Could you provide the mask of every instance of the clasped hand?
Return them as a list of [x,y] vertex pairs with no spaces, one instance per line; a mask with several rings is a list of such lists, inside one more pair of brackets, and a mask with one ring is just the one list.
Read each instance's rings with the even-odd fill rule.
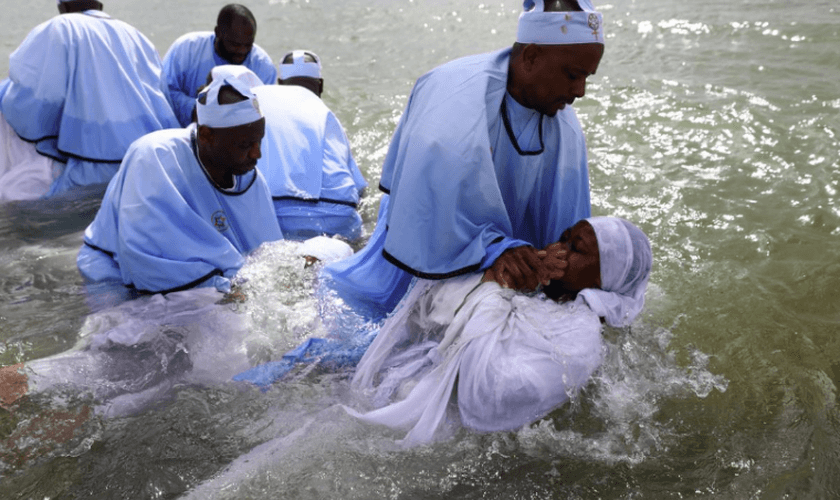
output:
[[539,285],[545,286],[552,280],[563,278],[568,264],[566,257],[566,250],[562,243],[552,243],[540,251],[530,246],[521,246],[506,250],[486,271],[482,281],[496,281],[503,287],[526,291],[535,291]]

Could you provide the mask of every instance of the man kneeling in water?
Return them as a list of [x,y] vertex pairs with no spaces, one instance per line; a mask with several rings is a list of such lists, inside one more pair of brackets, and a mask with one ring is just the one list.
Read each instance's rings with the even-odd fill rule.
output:
[[384,326],[359,363],[352,383],[356,388],[373,392],[373,403],[378,409],[363,414],[350,412],[366,421],[409,430],[402,443],[409,445],[427,443],[438,437],[447,420],[447,410],[454,399],[462,425],[478,431],[514,430],[539,419],[574,396],[584,386],[603,360],[602,320],[614,328],[629,325],[641,311],[652,262],[650,243],[642,231],[624,219],[596,217],[582,220],[562,234],[561,240],[545,248],[548,258],[566,260],[565,274],[545,288],[545,295],[525,294],[501,287],[491,271],[440,281],[419,280]]

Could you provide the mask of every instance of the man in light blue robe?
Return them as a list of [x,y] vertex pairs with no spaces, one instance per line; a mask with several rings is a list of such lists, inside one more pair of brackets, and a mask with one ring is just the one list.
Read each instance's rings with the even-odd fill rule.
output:
[[20,138],[34,144],[39,154],[58,160],[61,168],[45,195],[52,196],[76,186],[107,183],[115,173],[129,145],[136,139],[150,132],[178,126],[168,95],[161,70],[161,61],[153,44],[136,29],[103,13],[101,3],[90,0],[71,0],[58,3],[61,14],[37,26],[10,56],[9,78],[0,83],[0,113]]
[[266,118],[266,134],[263,151],[258,167],[266,177],[274,202],[276,215],[286,238],[302,240],[321,235],[333,236],[338,235],[349,240],[360,238],[362,221],[356,209],[361,195],[367,183],[353,158],[346,133],[335,115],[320,98],[323,87],[320,58],[311,52],[299,50],[289,53],[280,64],[280,85],[258,87],[253,90],[259,98]]
[[282,239],[265,179],[256,168],[265,122],[249,81],[228,77],[213,82],[199,97],[197,106],[198,124],[186,128],[155,132],[140,139],[131,146],[117,174],[109,185],[97,216],[85,231],[84,243],[76,260],[81,273],[88,281],[117,281],[142,292],[164,293],[209,285],[224,293],[230,291],[230,280],[245,262],[243,256],[265,242]]
[[418,79],[391,143],[379,183],[384,195],[377,227],[366,247],[351,258],[324,269],[332,287],[355,309],[375,317],[386,314],[398,303],[413,276],[429,279],[442,279],[492,267],[504,285],[517,289],[534,289],[563,270],[545,268],[539,249],[558,239],[562,231],[577,220],[590,216],[589,183],[585,140],[571,102],[584,95],[586,78],[595,73],[604,50],[601,18],[589,1],[526,0],[514,48],[456,60],[435,69]]
[[275,84],[277,77],[277,71],[269,55],[260,47],[254,43],[257,25],[256,21],[250,10],[240,4],[228,4],[220,10],[214,31],[188,33],[177,39],[163,58],[163,68],[169,91],[178,120],[182,126],[186,126],[192,122],[198,90],[207,83],[208,74],[213,67],[228,64],[243,65],[255,73],[264,84]]

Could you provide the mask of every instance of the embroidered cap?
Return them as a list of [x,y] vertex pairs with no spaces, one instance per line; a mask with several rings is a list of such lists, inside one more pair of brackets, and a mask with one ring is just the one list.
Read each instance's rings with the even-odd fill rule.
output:
[[603,18],[601,13],[595,10],[591,0],[576,0],[583,11],[553,12],[545,12],[544,0],[524,0],[523,5],[524,10],[520,16],[516,41],[525,44],[533,43],[543,45],[563,45],[597,43],[604,44]]
[[[293,58],[291,63],[280,62],[279,66],[280,78],[284,80],[293,77],[298,77],[321,78],[321,62],[319,57],[313,52],[304,50],[295,50],[286,54],[281,61],[286,61],[289,57]],[[314,59],[314,62],[305,60],[307,55]]]
[[[227,65],[223,67],[216,68],[211,72],[213,80],[199,95],[196,101],[197,124],[215,128],[228,128],[252,123],[261,119],[263,115],[260,109],[257,97],[251,92],[251,88],[262,84],[258,77],[251,71],[241,66]],[[230,104],[219,104],[218,97],[220,89],[226,85],[230,86],[246,98],[246,100]],[[200,100],[202,96],[207,96],[203,105]]]

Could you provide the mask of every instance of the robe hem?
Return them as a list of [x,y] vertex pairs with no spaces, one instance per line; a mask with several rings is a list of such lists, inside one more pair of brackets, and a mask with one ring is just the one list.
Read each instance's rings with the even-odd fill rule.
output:
[[443,273],[428,273],[416,270],[405,264],[400,261],[383,249],[382,252],[383,257],[389,262],[402,270],[419,278],[433,280],[440,280],[458,276],[474,272],[480,269],[480,263],[473,264],[451,272]]
[[89,247],[94,250],[98,251],[112,258],[114,257],[115,253],[111,252],[92,244],[87,241],[83,241],[83,244]]
[[271,200],[278,201],[287,200],[300,201],[315,204],[323,202],[327,203],[331,203],[348,206],[353,208],[357,208],[357,203],[349,201],[345,201],[327,198],[319,198],[309,199],[291,196],[273,196]]
[[132,284],[126,285],[129,288],[134,289],[138,292],[145,295],[164,294],[172,293],[190,289],[212,277],[217,276],[223,276],[223,271],[219,269],[214,269],[213,271],[193,281],[183,285],[169,289],[157,291],[154,291],[139,289]]
[[[122,162],[122,159],[114,160],[95,159],[79,155],[58,149],[55,150],[65,156],[63,158],[58,156],[45,153],[36,148],[36,152],[41,155],[52,159],[61,163],[67,163],[67,159],[71,158],[94,163],[110,163],[114,164]],[[38,145],[37,144],[46,140],[58,139],[58,135],[50,135],[44,136],[38,139],[29,139],[21,135],[16,133],[19,138],[25,142]]]

